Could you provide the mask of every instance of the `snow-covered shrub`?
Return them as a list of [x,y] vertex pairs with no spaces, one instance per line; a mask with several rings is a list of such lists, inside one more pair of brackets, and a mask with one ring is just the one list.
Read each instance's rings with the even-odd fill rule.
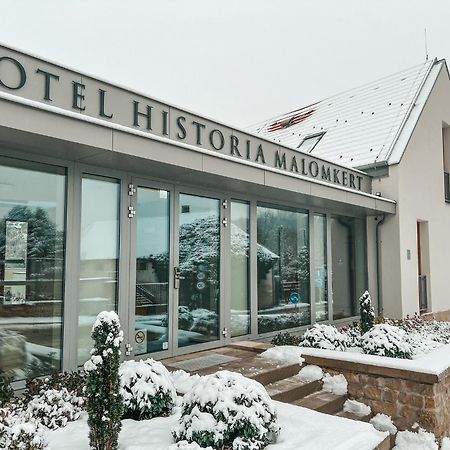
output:
[[347,336],[339,331],[337,328],[331,325],[320,324],[316,324],[312,327],[304,332],[299,346],[333,350],[338,350],[345,351],[349,343]]
[[44,390],[40,395],[34,396],[29,402],[25,411],[26,417],[30,419],[35,419],[50,429],[55,429],[66,426],[67,422],[77,420],[79,417],[85,402],[83,397],[78,397],[70,392],[65,387],[59,390],[51,389]]
[[361,338],[361,346],[364,353],[368,354],[391,357],[397,358],[410,359],[412,358],[413,349],[407,339],[406,332],[401,328],[386,324],[380,324],[374,326],[370,331],[364,334]]
[[14,395],[14,392],[11,386],[11,378],[4,372],[0,371],[0,407],[1,407],[10,401]]
[[350,347],[360,347],[361,331],[359,324],[355,324],[348,326],[341,329],[339,331],[347,337],[347,346]]
[[32,379],[27,381],[26,388],[23,397],[24,402],[28,403],[31,399],[37,395],[41,395],[48,390],[60,390],[65,389],[75,397],[84,397],[86,386],[86,374],[81,371],[76,371],[72,372],[56,372],[50,377]]
[[11,409],[0,409],[0,449],[17,450],[44,450],[47,446],[44,437],[44,429],[37,421],[31,420],[20,414],[19,411],[15,411]]
[[120,329],[119,318],[115,312],[102,311],[97,317],[92,330],[92,337],[95,345],[91,352],[91,358],[85,363],[84,368],[87,373],[87,404],[90,447],[95,450],[116,450],[118,446],[118,438],[121,427],[121,419],[123,412],[123,400],[120,394],[119,372],[120,360],[120,346],[123,340],[123,333]]
[[122,363],[119,370],[120,380],[120,392],[123,398],[124,404],[124,417],[139,420],[150,419],[157,416],[169,415],[174,405],[176,398],[176,392],[169,373],[162,363],[151,359],[136,361],[126,361]]
[[419,429],[418,432],[406,431],[399,431],[396,436],[396,446],[393,448],[396,450],[438,450],[439,448],[434,434],[426,431],[422,429]]
[[360,311],[360,321],[362,335],[367,332],[374,326],[375,316],[374,309],[371,303],[370,293],[366,290],[363,294],[359,299]]
[[195,442],[203,447],[211,446],[215,449],[257,450],[261,449],[274,440],[279,431],[276,421],[277,416],[273,404],[264,387],[256,381],[246,378],[240,374],[227,371],[218,371],[217,373],[202,378],[194,385],[193,389],[184,396],[182,406],[182,412],[180,423],[172,428],[172,433],[176,441]]
[[284,346],[286,345],[295,346],[299,345],[301,339],[297,336],[293,335],[288,332],[281,332],[277,334],[276,334],[272,340],[271,339],[271,344],[277,346]]

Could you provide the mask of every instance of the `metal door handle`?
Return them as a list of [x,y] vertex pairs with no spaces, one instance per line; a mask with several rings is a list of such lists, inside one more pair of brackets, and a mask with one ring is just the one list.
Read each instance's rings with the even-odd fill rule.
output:
[[181,272],[179,267],[174,267],[174,285],[175,289],[179,289],[180,285],[180,280],[184,280],[185,278],[185,276],[181,275]]

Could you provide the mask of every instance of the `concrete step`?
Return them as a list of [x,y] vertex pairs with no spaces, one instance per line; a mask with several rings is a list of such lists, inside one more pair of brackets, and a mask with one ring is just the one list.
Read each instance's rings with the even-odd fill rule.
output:
[[373,450],[391,450],[395,445],[395,438],[393,443],[392,440],[390,436],[389,436],[385,438],[382,443],[381,443]]
[[233,343],[232,343],[228,345],[228,347],[241,350],[251,351],[258,354],[263,352],[268,349],[273,347],[273,345],[269,343],[264,342],[250,341],[241,341]]
[[303,398],[313,393],[321,390],[323,383],[319,380],[311,382],[304,382],[299,380],[297,376],[293,376],[268,384],[266,387],[267,392],[272,399],[286,403],[291,403],[301,398]]
[[346,418],[359,421],[365,422],[369,422],[372,416],[372,414],[364,415],[365,416],[360,416],[350,412],[347,412],[343,410],[342,410],[334,414],[337,416]]
[[304,398],[291,402],[295,405],[300,406],[318,411],[327,414],[334,415],[342,409],[345,402],[347,398],[347,395],[337,395],[329,392],[323,391],[318,391],[320,392],[315,392],[309,395]]

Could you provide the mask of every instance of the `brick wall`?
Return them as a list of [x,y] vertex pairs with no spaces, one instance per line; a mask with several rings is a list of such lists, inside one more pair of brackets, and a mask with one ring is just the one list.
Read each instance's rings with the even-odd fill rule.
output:
[[[348,393],[350,398],[357,400],[370,406],[374,414],[383,413],[392,417],[393,421],[399,430],[411,429],[412,425],[416,423],[427,430],[433,432],[437,437],[450,436],[450,374],[444,374],[440,377],[436,376],[376,367],[372,367],[367,370],[367,366],[322,358],[305,357],[307,364],[318,364],[327,372],[333,375],[341,373],[345,376],[348,382]],[[381,373],[367,373],[374,370]],[[332,367],[338,363],[340,367]]]

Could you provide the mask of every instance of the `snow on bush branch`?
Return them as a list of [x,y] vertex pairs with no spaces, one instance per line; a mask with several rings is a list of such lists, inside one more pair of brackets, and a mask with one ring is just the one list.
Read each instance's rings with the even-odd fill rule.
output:
[[220,371],[215,374],[201,378],[183,398],[181,419],[179,424],[173,427],[172,432],[176,441],[195,442],[203,447],[224,448],[238,450],[256,450],[263,449],[269,443],[274,441],[279,431],[276,421],[277,416],[273,404],[264,387],[256,381],[244,377],[240,374],[227,371]]
[[123,334],[117,314],[113,312],[102,311],[97,317],[92,330],[92,337],[95,345],[91,352],[91,358],[85,363],[84,368],[87,373],[87,403],[90,447],[95,450],[116,450],[118,446],[118,438],[121,427],[121,419],[123,411],[123,400],[120,394],[119,385],[120,347],[123,340]]

